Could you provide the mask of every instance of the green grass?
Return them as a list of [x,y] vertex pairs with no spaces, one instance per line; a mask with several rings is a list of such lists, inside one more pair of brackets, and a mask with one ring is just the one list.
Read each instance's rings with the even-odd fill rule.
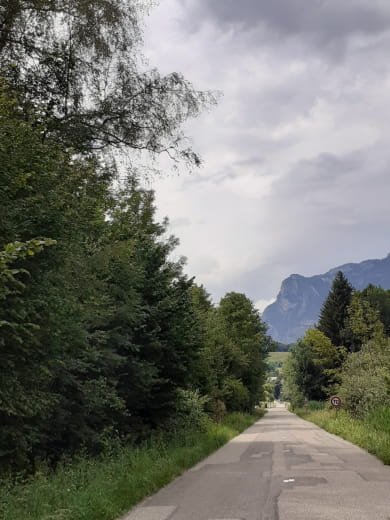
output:
[[116,454],[98,459],[84,459],[62,468],[50,475],[37,475],[29,482],[15,486],[5,483],[0,490],[0,519],[5,520],[114,520],[148,495],[153,493],[171,481],[185,470],[204,458],[255,422],[258,417],[240,414],[229,414],[222,424],[211,423],[205,433],[187,432],[169,442],[155,440],[140,448],[128,447],[118,449]]
[[322,428],[347,440],[361,447],[381,459],[385,464],[390,465],[390,408],[380,408],[375,410],[363,419],[354,418],[347,412],[343,410],[338,411],[326,409],[321,410],[299,409],[293,411],[298,415],[303,418],[316,424]]
[[269,355],[268,359],[273,362],[282,362],[282,363],[286,361],[290,353],[288,352],[270,352]]

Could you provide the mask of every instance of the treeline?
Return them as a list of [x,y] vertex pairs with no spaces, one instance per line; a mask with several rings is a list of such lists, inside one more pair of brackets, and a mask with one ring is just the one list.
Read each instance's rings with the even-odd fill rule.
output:
[[283,369],[284,387],[283,392],[285,397],[291,400],[293,406],[299,407],[307,400],[321,401],[336,393],[341,396],[344,408],[356,416],[363,416],[373,409],[390,405],[390,291],[369,284],[363,291],[355,291],[342,272],[338,272],[333,283],[332,288],[322,307],[317,326],[307,331],[305,336],[291,350],[291,354]]
[[[127,443],[145,439],[155,428],[174,430],[203,407],[217,419],[227,410],[248,411],[261,399],[268,342],[265,326],[250,300],[244,294],[228,293],[216,307],[205,290],[183,273],[183,262],[171,260],[177,240],[167,236],[167,222],[156,222],[153,191],[143,189],[135,164],[140,164],[143,155],[166,153],[174,159],[199,164],[199,157],[187,146],[180,124],[214,101],[211,93],[197,92],[179,73],[163,77],[156,71],[140,71],[137,64],[140,15],[132,1],[99,0],[95,2],[23,0],[1,0],[0,9],[0,461],[2,471],[32,470],[36,461],[43,458],[53,464],[81,450],[94,454],[104,449],[113,437]],[[117,152],[131,158],[132,167],[119,169],[114,158]]]

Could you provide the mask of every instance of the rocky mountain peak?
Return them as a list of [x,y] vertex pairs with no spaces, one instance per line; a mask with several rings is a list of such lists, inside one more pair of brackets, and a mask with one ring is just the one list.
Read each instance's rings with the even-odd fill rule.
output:
[[297,274],[292,274],[282,282],[281,288],[275,302],[264,309],[263,318],[269,327],[269,331],[274,340],[284,343],[292,343],[305,334],[306,330],[315,324],[318,319],[321,307],[328,294],[337,271],[341,271],[355,288],[361,290],[370,283],[385,289],[390,289],[390,253],[383,259],[366,260],[360,263],[350,263],[334,268],[323,274],[307,277]]

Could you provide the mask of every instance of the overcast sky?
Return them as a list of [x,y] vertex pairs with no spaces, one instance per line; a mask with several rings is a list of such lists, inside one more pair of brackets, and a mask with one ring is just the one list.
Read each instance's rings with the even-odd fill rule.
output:
[[178,252],[188,257],[187,272],[206,286],[216,300],[230,290],[244,292],[261,307],[277,295],[282,279],[293,273],[305,275],[319,274],[346,262],[385,257],[389,251],[390,200],[390,2],[386,0],[162,0],[147,20],[145,43],[149,65],[158,67],[163,73],[180,71],[198,88],[224,91],[218,107],[187,125],[186,132],[192,136],[194,148],[201,153],[205,164],[199,171],[154,180],[159,216],[167,215],[171,221],[171,231],[182,241]]

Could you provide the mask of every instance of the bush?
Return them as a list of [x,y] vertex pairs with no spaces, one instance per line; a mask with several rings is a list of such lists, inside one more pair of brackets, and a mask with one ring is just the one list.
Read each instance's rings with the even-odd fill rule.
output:
[[198,390],[189,390],[179,389],[177,393],[176,412],[174,416],[167,422],[167,430],[173,432],[190,430],[195,431],[206,431],[211,421],[205,410],[205,405],[209,402],[209,397],[201,396]]
[[226,415],[226,406],[224,402],[220,400],[216,399],[214,399],[209,401],[209,402],[206,406],[207,411],[215,422],[220,423],[223,421]]
[[382,341],[371,341],[364,345],[360,351],[349,355],[344,365],[342,375],[342,381],[339,392],[346,408],[354,417],[362,417],[368,415],[370,411],[377,408],[390,406],[390,340]]
[[249,408],[249,391],[244,385],[241,380],[234,378],[227,378],[224,383],[223,394],[224,392],[224,399],[226,407],[229,411],[247,411]]
[[256,419],[257,420],[258,420],[264,416],[267,412],[267,410],[263,408],[257,407],[253,410],[252,414]]

